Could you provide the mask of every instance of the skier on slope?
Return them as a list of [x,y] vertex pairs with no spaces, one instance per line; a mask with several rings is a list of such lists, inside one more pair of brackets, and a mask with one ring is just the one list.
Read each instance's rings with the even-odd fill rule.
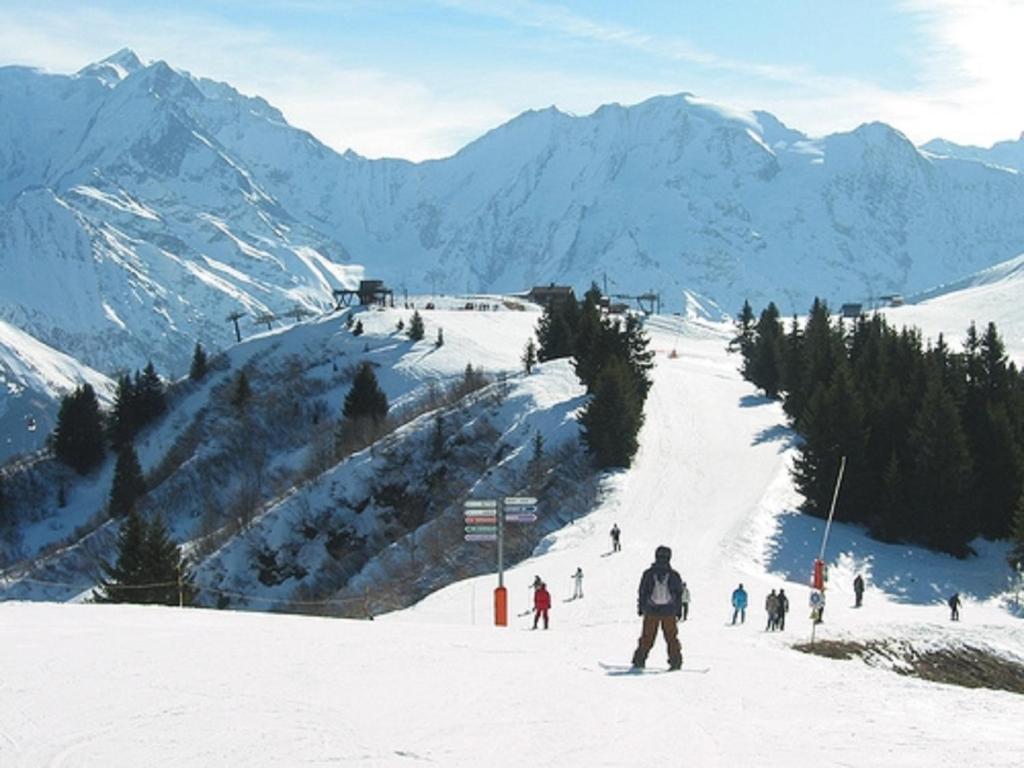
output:
[[855,578],[853,584],[855,595],[855,607],[860,608],[862,605],[862,600],[865,587],[864,581],[861,575],[859,573]]
[[534,594],[534,615],[533,630],[537,629],[539,619],[543,616],[544,629],[548,630],[549,618],[548,614],[551,604],[551,597],[546,588],[546,584],[541,582]]
[[574,581],[574,590],[572,600],[583,598],[583,587],[582,589],[583,573],[581,567],[578,567],[575,573],[571,577]]
[[767,620],[766,631],[774,631],[777,626],[778,620],[778,613],[779,607],[777,594],[773,588],[770,593],[766,598],[765,603],[765,607],[767,615]]
[[621,550],[620,539],[620,530],[616,522],[610,531],[610,535],[612,540],[612,551],[617,552]]
[[682,656],[678,636],[678,623],[682,610],[682,581],[679,573],[670,567],[671,549],[666,546],[658,546],[655,551],[655,562],[643,573],[638,590],[637,614],[643,617],[642,632],[632,659],[634,669],[643,669],[648,655],[656,639],[659,627],[664,635],[668,649],[669,670],[678,670],[682,665]]
[[681,601],[682,611],[681,620],[686,621],[688,617],[688,610],[691,599],[689,590],[686,581],[682,582]]
[[740,617],[741,623],[745,623],[745,613],[748,600],[747,594],[741,582],[733,592],[731,598],[731,603],[734,609],[732,620],[732,624],[735,625],[737,617]]
[[789,609],[789,601],[785,593],[784,589],[780,589],[777,596],[778,600],[778,611],[777,615],[778,619],[777,628],[781,631],[783,631],[785,627],[785,616]]
[[948,599],[947,603],[951,611],[950,621],[959,621],[959,609],[962,603],[958,593],[955,593]]

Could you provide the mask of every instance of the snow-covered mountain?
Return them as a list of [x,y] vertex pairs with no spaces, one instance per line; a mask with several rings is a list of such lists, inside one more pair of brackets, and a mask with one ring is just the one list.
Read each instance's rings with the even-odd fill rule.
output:
[[146,65],[127,50],[65,77],[13,66],[0,69],[0,305],[1,318],[103,372],[143,365],[151,356],[163,372],[181,373],[195,339],[215,349],[232,341],[228,312],[283,313],[297,304],[311,309],[330,306],[330,289],[367,275],[386,279],[396,289],[519,291],[535,283],[608,281],[609,293],[660,291],[669,310],[686,303],[734,311],[744,298],[780,301],[784,312],[803,311],[818,294],[835,303],[895,292],[911,293],[973,272],[1024,251],[1024,179],[1007,169],[919,152],[899,131],[879,123],[813,140],[766,113],[736,114],[685,95],[655,98],[633,107],[609,105],[581,118],[550,109],[527,112],[481,137],[450,158],[417,164],[338,154],[291,125],[267,102],[158,62]]
[[123,51],[72,76],[54,76],[19,67],[0,68],[0,262],[5,277],[0,285],[0,317],[50,345],[104,372],[136,367],[151,358],[164,373],[181,373],[196,339],[211,347],[225,346],[234,334],[225,316],[234,311],[281,314],[297,306],[315,310],[330,306],[331,287],[351,286],[359,270],[346,265],[347,255],[305,215],[293,215],[255,180],[241,151],[291,162],[281,143],[304,147],[290,154],[314,155],[326,151],[309,136],[287,126],[279,113],[260,100],[245,98],[226,86],[186,76],[159,62],[144,67],[131,51]]
[[109,405],[113,400],[114,383],[108,378],[44,344],[6,322],[0,321],[0,464],[14,454],[30,452],[36,450],[55,425],[61,396],[84,383],[91,384],[102,404]]
[[921,146],[921,149],[932,155],[963,159],[1019,171],[1024,170],[1024,132],[1018,139],[998,142],[987,148],[968,145],[961,145],[941,139],[935,139]]

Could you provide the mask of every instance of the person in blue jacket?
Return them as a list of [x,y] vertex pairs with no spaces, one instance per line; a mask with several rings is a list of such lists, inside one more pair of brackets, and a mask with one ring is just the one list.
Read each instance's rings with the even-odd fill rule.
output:
[[734,609],[732,620],[733,626],[736,622],[738,616],[741,623],[745,623],[745,613],[748,601],[748,596],[741,582],[738,587],[732,592],[732,605]]

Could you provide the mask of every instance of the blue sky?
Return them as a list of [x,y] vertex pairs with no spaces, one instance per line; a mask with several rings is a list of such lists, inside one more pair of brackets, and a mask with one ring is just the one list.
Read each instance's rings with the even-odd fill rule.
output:
[[198,2],[0,0],[0,64],[23,64],[70,73],[127,45],[144,60],[164,59],[177,68],[230,83],[246,93],[261,95],[283,111],[288,120],[341,151],[350,147],[369,157],[394,156],[418,160],[450,154],[483,132],[525,110],[553,105],[583,115],[608,102],[632,104],[655,95],[686,91],[734,109],[768,109],[789,125],[814,135],[849,129],[869,120],[887,121],[920,143],[936,136],[981,145],[1019,136],[1024,126],[1024,99],[1019,98],[1024,49],[1017,38],[1024,27],[1024,2],[1017,0],[795,0],[787,2],[678,0],[563,2],[532,0],[294,0],[230,0]]

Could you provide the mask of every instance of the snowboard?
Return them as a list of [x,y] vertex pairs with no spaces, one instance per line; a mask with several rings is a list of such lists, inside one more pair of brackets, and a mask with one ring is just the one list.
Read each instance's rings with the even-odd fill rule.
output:
[[706,667],[700,668],[684,666],[678,670],[671,670],[667,668],[652,667],[637,668],[630,665],[622,664],[611,664],[603,662],[599,662],[599,666],[610,676],[623,676],[632,675],[639,676],[653,674],[670,674],[674,672],[707,673],[710,669]]

